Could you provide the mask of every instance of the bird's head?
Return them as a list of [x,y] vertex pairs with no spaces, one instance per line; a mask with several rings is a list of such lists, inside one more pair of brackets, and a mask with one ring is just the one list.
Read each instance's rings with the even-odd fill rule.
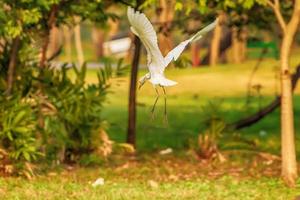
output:
[[139,89],[144,85],[146,81],[150,79],[150,73],[147,73],[147,74],[143,76],[143,77],[139,79],[139,85],[138,89]]

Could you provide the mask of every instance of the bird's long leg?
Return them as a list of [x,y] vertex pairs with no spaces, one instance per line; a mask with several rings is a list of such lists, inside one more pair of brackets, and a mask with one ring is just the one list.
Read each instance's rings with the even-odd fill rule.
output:
[[162,87],[164,94],[164,105],[165,103],[164,108],[164,121],[167,125],[168,122],[167,113],[167,100],[166,91],[163,85]]
[[155,86],[155,90],[157,95],[155,101],[151,110],[151,112],[152,120],[154,117],[154,113],[157,101],[158,101],[159,97],[160,96],[158,91],[156,87]]

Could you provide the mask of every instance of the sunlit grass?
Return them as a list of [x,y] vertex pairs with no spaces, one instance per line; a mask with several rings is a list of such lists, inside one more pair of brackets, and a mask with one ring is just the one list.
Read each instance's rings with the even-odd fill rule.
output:
[[[111,178],[112,175],[104,174],[108,171],[100,169],[87,169],[73,172],[74,174],[50,176],[39,177],[32,181],[28,181],[23,179],[9,178],[0,178],[0,191],[1,199],[11,200],[16,199],[28,200],[37,199],[65,199],[96,200],[100,199],[107,200],[149,200],[147,199],[163,200],[167,199],[178,200],[188,199],[195,200],[263,200],[281,200],[294,199],[299,194],[299,185],[295,188],[287,188],[278,178],[242,179],[230,176],[225,176],[211,180],[199,177],[192,180],[183,180],[163,182],[156,181],[156,186],[154,187],[149,184],[150,176],[144,176],[139,180],[133,180],[129,179]],[[94,188],[90,184],[99,176],[105,177],[105,185]],[[136,170],[136,173],[141,173],[142,171]]]

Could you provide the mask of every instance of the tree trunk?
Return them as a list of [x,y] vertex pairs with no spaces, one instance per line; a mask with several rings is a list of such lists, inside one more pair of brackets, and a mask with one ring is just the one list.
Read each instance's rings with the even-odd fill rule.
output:
[[294,185],[297,177],[297,167],[295,151],[294,132],[294,127],[293,104],[293,99],[291,87],[291,78],[289,68],[289,55],[293,36],[287,32],[283,39],[281,47],[281,58],[280,62],[281,66],[281,89],[282,93],[281,98],[281,142],[282,148],[281,152],[282,156],[282,175],[285,181],[290,185]]
[[233,27],[232,30],[232,42],[233,58],[233,62],[236,64],[240,64],[241,62],[241,55],[240,42],[238,36],[238,32],[236,27]]
[[[220,43],[219,55],[226,57],[224,56],[226,55],[224,55],[227,49],[231,47],[232,43],[232,32],[230,31],[224,31],[222,32],[223,36]],[[208,51],[206,55],[205,55],[201,61],[201,64],[204,65],[208,65],[210,60],[211,54],[211,46],[210,46]]]
[[51,28],[50,35],[49,45],[48,56],[47,56],[48,58],[52,56],[53,55],[54,55],[58,52],[61,45],[61,36],[60,31],[58,27],[55,26]]
[[12,91],[14,79],[14,75],[15,69],[17,62],[17,57],[20,44],[20,39],[18,35],[17,37],[13,39],[12,47],[10,57],[8,69],[7,89],[6,92],[7,95],[10,95]]
[[300,12],[300,0],[296,0],[296,1],[292,17],[289,23],[288,23],[284,32],[283,40],[281,46],[280,64],[281,70],[281,126],[281,142],[282,150],[281,148],[282,164],[282,176],[285,182],[290,186],[294,186],[298,175],[297,172],[297,167],[295,147],[294,123],[293,104],[293,99],[291,83],[291,79],[289,65],[289,60],[290,52],[294,37],[296,33],[299,24]]
[[44,42],[42,46],[41,53],[41,57],[39,65],[40,68],[44,68],[47,58],[47,52],[49,44],[50,36],[50,30],[54,27],[56,18],[56,16],[58,9],[58,5],[53,5],[50,12],[49,19],[47,25],[47,30],[46,30]]
[[96,55],[97,59],[98,59],[104,56],[104,47],[103,49],[104,38],[105,34],[103,30],[96,27],[93,27],[92,30],[92,38],[95,48]]
[[198,44],[196,43],[192,43],[191,46],[192,62],[192,66],[195,67],[199,66],[200,62],[199,53],[199,49],[200,49]]
[[71,31],[70,28],[69,28],[65,25],[61,28],[63,29],[64,41],[64,46],[67,62],[72,62],[72,35],[70,31]]
[[128,125],[127,142],[135,147],[136,145],[136,91],[137,85],[136,87],[137,80],[138,68],[140,56],[141,43],[139,38],[135,36],[134,43],[135,44],[134,55],[132,65],[130,81],[129,97],[128,118]]
[[232,30],[232,43],[233,57],[233,61],[235,64],[239,64],[243,62],[244,61],[246,57],[247,43],[247,35],[246,28],[243,28],[240,33],[239,35],[237,28],[238,27],[233,27]]
[[247,48],[247,36],[248,38],[247,32],[247,28],[245,27],[243,27],[240,35],[240,42],[239,40],[240,45],[241,57],[241,62],[242,62],[246,60]]
[[77,16],[75,17],[74,17],[76,25],[75,24],[74,31],[75,47],[76,48],[78,64],[80,68],[83,65],[84,61],[84,56],[82,47],[81,38],[80,20],[80,17]]
[[[129,95],[128,110],[128,122],[127,139],[126,141],[134,147],[136,147],[136,94],[137,82],[138,68],[140,57],[141,47],[141,43],[140,39],[136,36],[134,36],[134,44],[135,46],[131,72],[130,81]],[[136,7],[136,9],[142,4],[144,0],[137,0]]]
[[221,24],[222,14],[219,14],[219,21],[216,26],[213,32],[213,37],[211,42],[210,55],[209,62],[210,66],[213,66],[217,64],[218,62],[219,55],[220,51],[220,45],[222,33],[222,28]]
[[171,21],[173,20],[174,16],[174,1],[172,0],[160,0],[159,3],[160,1],[161,12],[159,16],[160,28],[161,30],[158,36],[160,47],[160,49],[163,55],[165,55],[172,49],[173,45],[173,41],[170,29],[171,29]]

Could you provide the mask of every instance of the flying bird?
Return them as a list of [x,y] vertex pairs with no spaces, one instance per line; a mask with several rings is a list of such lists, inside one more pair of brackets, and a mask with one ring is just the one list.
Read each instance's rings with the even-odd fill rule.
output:
[[189,43],[194,42],[202,38],[203,36],[214,28],[218,22],[218,19],[201,30],[194,35],[190,38],[182,42],[168,53],[164,58],[158,46],[157,37],[156,33],[152,25],[149,20],[144,14],[137,11],[130,7],[128,7],[127,14],[129,22],[131,26],[130,28],[133,33],[138,37],[139,37],[147,52],[147,65],[149,72],[138,80],[140,84],[139,89],[143,86],[146,81],[149,81],[154,87],[157,94],[154,104],[151,111],[153,117],[154,110],[159,97],[159,93],[157,89],[158,86],[162,88],[164,93],[165,103],[165,120],[167,115],[166,104],[166,94],[165,87],[177,85],[175,81],[167,79],[164,74],[164,71],[171,61],[176,61],[186,47]]

